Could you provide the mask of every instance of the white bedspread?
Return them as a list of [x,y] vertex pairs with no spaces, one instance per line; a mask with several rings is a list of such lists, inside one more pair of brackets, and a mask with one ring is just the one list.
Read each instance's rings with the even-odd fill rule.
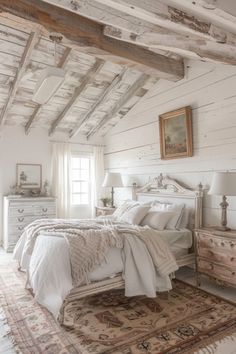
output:
[[[56,317],[64,299],[73,287],[72,282],[70,260],[68,245],[65,239],[61,237],[39,235],[34,246],[34,251],[31,257],[23,252],[25,241],[23,237],[18,243],[14,253],[14,258],[18,260],[22,267],[28,271],[29,279],[37,301],[47,308]],[[115,248],[111,248],[107,255],[106,260],[103,264],[90,273],[89,279],[92,281],[99,280],[112,276],[124,270],[124,264],[122,258],[122,250]],[[191,233],[188,231],[177,232],[173,231],[165,231],[161,234],[168,244],[180,245],[180,247],[188,249],[191,245]],[[138,271],[143,273],[143,279],[148,280],[147,294],[149,290],[152,297],[156,284],[156,279],[148,279],[148,274],[153,277],[154,272],[145,272],[147,268],[140,263]],[[135,278],[135,274],[133,274],[134,280],[127,290],[126,296],[137,295],[139,292]],[[164,283],[158,278],[159,290],[167,290],[168,277]],[[136,253],[136,257],[141,257],[142,252],[136,241],[136,247],[133,247]],[[129,263],[133,257],[126,257]],[[126,249],[127,254],[132,251]],[[150,284],[153,284],[153,289],[150,288]],[[145,282],[142,286],[146,286]],[[126,248],[128,247],[126,242]]]

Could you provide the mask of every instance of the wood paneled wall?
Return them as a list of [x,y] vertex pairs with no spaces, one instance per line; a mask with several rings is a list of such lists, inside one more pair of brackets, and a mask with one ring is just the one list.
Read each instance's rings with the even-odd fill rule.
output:
[[[135,179],[142,186],[149,178],[157,175],[161,172],[179,180],[192,188],[196,188],[200,181],[207,189],[210,184],[213,171],[236,170],[236,67],[193,61],[187,61],[186,66],[186,78],[176,83],[160,80],[129,113],[116,127],[112,129],[106,137],[105,162],[106,169],[115,172],[121,172],[127,186]],[[193,134],[194,156],[189,158],[166,160],[160,159],[158,118],[160,114],[188,105],[192,106],[193,120]],[[222,198],[205,195],[204,202],[204,223],[214,225],[218,223],[220,218],[220,212],[218,205]],[[230,205],[228,212],[230,226],[236,228],[236,196],[229,198]],[[117,201],[131,196],[131,188],[124,188],[116,191]]]

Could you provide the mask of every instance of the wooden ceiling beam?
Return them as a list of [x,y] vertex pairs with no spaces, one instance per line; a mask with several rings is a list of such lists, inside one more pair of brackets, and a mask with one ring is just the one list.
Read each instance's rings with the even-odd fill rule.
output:
[[84,77],[82,81],[78,87],[76,88],[74,93],[72,97],[61,113],[59,115],[53,122],[49,131],[49,136],[51,136],[55,131],[57,127],[65,116],[69,114],[73,107],[76,103],[79,97],[82,92],[86,87],[86,86],[94,81],[95,77],[100,70],[104,64],[103,60],[97,59],[94,65],[89,70]]
[[39,38],[39,36],[38,32],[31,32],[28,39],[27,43],[22,56],[17,72],[13,82],[12,82],[7,101],[1,113],[0,118],[0,126],[3,126],[7,117],[7,115],[10,109],[15,98],[18,87],[19,87],[20,81],[26,70],[29,63],[32,52]]
[[[189,26],[171,20],[168,6],[156,0],[149,0],[145,1],[139,0],[93,0],[86,1],[82,0],[76,0],[72,2],[71,0],[42,0],[48,3],[56,5],[68,10],[99,22],[105,25],[111,25],[123,30],[131,31],[136,34],[141,34],[147,31],[156,31],[158,32],[163,30],[163,28],[169,31],[179,32],[185,35],[192,35],[196,34],[190,23]],[[204,32],[200,34],[204,37]]]
[[194,0],[196,1],[188,0],[159,0],[159,1],[180,11],[183,11],[207,22],[223,29],[231,33],[236,34],[236,25],[235,16],[230,13],[231,8],[233,4],[226,1],[222,2],[223,4],[223,8],[227,8],[228,3],[228,10],[227,12],[221,9],[221,3],[217,0],[212,1],[200,0]]
[[111,93],[111,92],[115,90],[122,80],[125,74],[129,69],[123,69],[120,74],[119,74],[115,77],[111,83],[104,91],[98,99],[92,106],[85,115],[81,121],[80,120],[78,124],[76,124],[75,128],[71,131],[69,135],[70,137],[71,138],[79,133],[84,124],[88,121],[97,108],[108,98]]
[[[28,134],[33,124],[36,120],[38,116],[42,109],[45,105],[41,104],[38,104],[35,109],[33,114],[28,121],[25,127],[25,134]],[[69,57],[71,53],[71,48],[66,48],[60,60],[58,65],[56,66],[59,68],[65,68],[66,65],[69,59]]]
[[[170,80],[176,81],[184,77],[184,70],[183,61],[171,58],[152,52],[146,48],[109,38],[103,35],[103,25],[99,24],[92,20],[81,16],[75,13],[45,2],[41,0],[0,0],[0,11],[4,11],[41,25],[49,31],[55,31],[61,33],[67,38],[80,46],[80,50],[95,56],[112,61],[121,65],[125,65],[155,77],[161,77]],[[73,1],[72,4],[77,2]]]
[[203,59],[207,61],[212,61],[219,62],[225,64],[236,65],[236,46],[230,45],[226,43],[219,43],[209,40],[203,39],[189,38],[185,36],[166,34],[161,34],[154,32],[147,32],[141,35],[134,35],[133,33],[115,28],[111,26],[104,26],[104,34],[115,39],[125,41],[129,43],[136,43],[152,50],[163,50],[172,52],[179,55],[188,56],[194,55],[196,58]]
[[101,130],[104,125],[118,113],[121,109],[135,94],[140,88],[144,86],[145,82],[149,79],[149,75],[142,74],[139,78],[139,79],[134,82],[128,90],[128,91],[124,93],[111,109],[107,112],[105,116],[98,125],[91,130],[87,135],[87,140],[91,137],[100,130]]

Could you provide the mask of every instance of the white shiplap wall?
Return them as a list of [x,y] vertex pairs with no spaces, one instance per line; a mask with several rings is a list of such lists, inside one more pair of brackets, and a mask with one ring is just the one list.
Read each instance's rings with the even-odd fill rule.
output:
[[[105,162],[106,169],[115,172],[121,172],[127,185],[134,179],[141,185],[148,181],[148,177],[154,177],[161,172],[184,183],[188,186],[194,188],[201,182],[205,187],[209,187],[213,171],[236,170],[236,67],[193,61],[187,61],[186,66],[186,78],[176,83],[160,80],[155,86],[129,113],[117,126],[112,129],[106,137]],[[193,128],[194,156],[189,158],[169,160],[160,160],[159,136],[158,115],[187,105],[191,105],[193,112]],[[218,207],[221,197],[211,197],[206,195],[204,199],[204,224],[216,225],[219,221],[220,213]],[[229,226],[236,228],[236,197],[229,198],[230,206],[228,212]],[[131,188],[117,189],[116,199],[123,199],[131,196]]]

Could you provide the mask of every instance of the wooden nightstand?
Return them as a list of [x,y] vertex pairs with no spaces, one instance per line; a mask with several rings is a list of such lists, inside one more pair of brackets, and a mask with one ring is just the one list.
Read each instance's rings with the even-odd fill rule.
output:
[[200,280],[200,275],[203,274],[210,276],[212,278],[216,279],[219,284],[226,285],[236,287],[236,230],[226,231],[219,231],[213,228],[203,228],[195,231],[195,240],[196,262],[196,267],[197,283],[199,287],[201,283]]
[[105,207],[96,206],[95,209],[95,215],[98,216],[102,216],[109,215],[113,214],[113,213],[116,209],[117,208]]

